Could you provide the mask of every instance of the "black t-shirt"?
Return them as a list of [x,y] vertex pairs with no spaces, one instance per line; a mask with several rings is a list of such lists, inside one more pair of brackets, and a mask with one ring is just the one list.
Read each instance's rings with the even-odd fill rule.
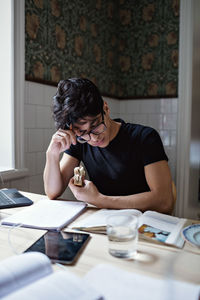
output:
[[136,124],[125,123],[122,119],[115,120],[122,123],[118,133],[115,138],[111,141],[107,147],[103,148],[90,146],[88,143],[71,145],[70,149],[65,151],[68,154],[83,162],[87,170],[90,179],[96,186],[101,193],[105,195],[129,195],[149,191],[149,188],[145,178],[144,166],[155,162],[168,159],[165,153],[161,139],[159,135],[155,129],[148,127]]

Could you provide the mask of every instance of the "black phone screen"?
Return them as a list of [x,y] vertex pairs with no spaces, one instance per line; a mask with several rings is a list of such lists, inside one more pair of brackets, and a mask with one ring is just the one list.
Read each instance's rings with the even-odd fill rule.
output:
[[50,258],[52,262],[57,262],[65,264],[74,264],[77,259],[80,253],[81,253],[89,239],[90,235],[85,233],[63,232],[54,232],[50,231],[45,234],[26,250],[23,252],[29,252],[34,251],[41,252],[45,254]]

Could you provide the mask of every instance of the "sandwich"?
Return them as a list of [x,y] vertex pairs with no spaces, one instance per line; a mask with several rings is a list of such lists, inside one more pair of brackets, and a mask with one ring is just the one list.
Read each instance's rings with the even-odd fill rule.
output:
[[79,186],[83,186],[84,184],[85,175],[85,171],[83,167],[84,166],[81,166],[74,168],[74,185]]

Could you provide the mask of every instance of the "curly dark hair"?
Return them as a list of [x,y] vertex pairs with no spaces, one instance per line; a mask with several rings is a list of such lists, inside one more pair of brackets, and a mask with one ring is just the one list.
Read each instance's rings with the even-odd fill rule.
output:
[[81,78],[72,78],[65,80],[61,80],[58,84],[56,95],[53,98],[53,115],[55,123],[56,128],[58,129],[60,128],[65,129],[71,124],[75,123],[78,119],[83,118],[87,116],[95,116],[103,112],[103,100],[98,89],[90,80]]

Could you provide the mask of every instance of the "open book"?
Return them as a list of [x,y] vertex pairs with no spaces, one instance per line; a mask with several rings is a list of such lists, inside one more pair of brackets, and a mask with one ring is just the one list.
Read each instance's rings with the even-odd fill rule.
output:
[[50,261],[46,255],[38,252],[29,252],[8,258],[0,263],[0,298],[11,300],[31,299],[40,300],[46,299],[51,300],[59,299],[60,300],[98,300],[103,299],[99,293],[91,287],[89,283],[87,285],[83,285],[81,279],[68,271],[62,271],[54,272]]
[[186,219],[179,218],[172,216],[160,213],[153,211],[147,211],[142,214],[139,210],[133,209],[114,210],[110,209],[101,209],[84,219],[78,222],[78,221],[72,224],[72,228],[96,233],[106,233],[106,220],[109,215],[114,214],[122,213],[128,214],[132,214],[138,216],[139,220],[139,224],[138,229],[140,236],[146,239],[150,239],[154,241],[164,243],[175,246],[180,248],[184,245],[184,241],[181,235],[181,231],[186,221]]
[[58,299],[63,300],[120,300],[124,299],[129,300],[147,300],[152,299],[156,300],[165,299],[197,300],[200,290],[200,286],[195,284],[180,281],[172,279],[173,274],[168,275],[168,269],[162,278],[157,278],[126,271],[117,267],[114,267],[108,264],[101,264],[94,267],[81,279],[69,271],[69,269],[63,267],[62,271],[56,271],[54,272],[50,261],[46,255],[35,252],[30,253],[26,253],[6,259],[0,263],[0,298],[6,300],[19,300],[24,299],[41,300],[45,299],[52,300]]
[[86,203],[82,202],[70,201],[52,200],[48,200],[44,199],[46,200],[41,200],[29,207],[24,209],[17,213],[4,219],[2,222],[3,225],[16,225],[18,224],[24,227],[49,230],[55,230],[59,231],[77,217],[86,207]]

